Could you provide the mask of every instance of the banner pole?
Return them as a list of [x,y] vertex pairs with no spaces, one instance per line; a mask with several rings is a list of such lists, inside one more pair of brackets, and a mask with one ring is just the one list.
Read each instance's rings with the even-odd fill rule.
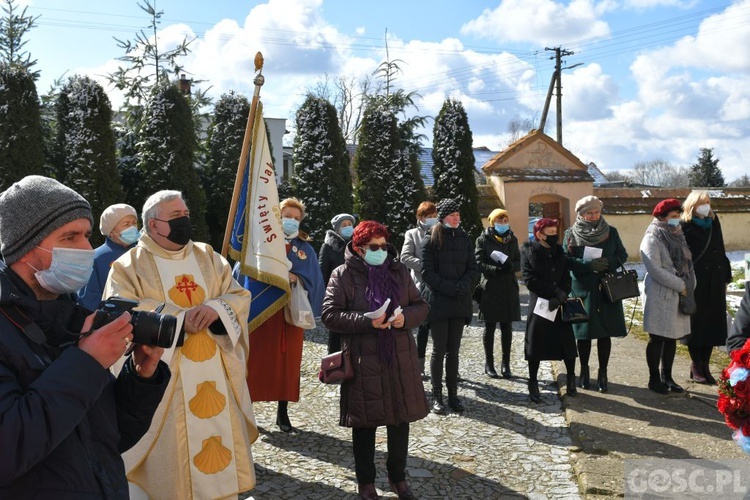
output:
[[252,140],[255,116],[258,105],[260,90],[265,81],[262,72],[264,61],[261,52],[257,52],[254,60],[256,75],[253,82],[255,87],[247,123],[240,157],[228,215],[224,238],[221,251],[221,255],[226,258],[228,254],[230,240],[233,227],[242,184],[242,180],[244,176],[250,147]]

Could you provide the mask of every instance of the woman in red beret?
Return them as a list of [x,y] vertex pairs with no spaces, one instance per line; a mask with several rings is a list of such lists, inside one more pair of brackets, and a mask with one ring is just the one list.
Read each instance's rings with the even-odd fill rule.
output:
[[[382,224],[372,221],[364,221],[357,225],[345,250],[345,264],[333,270],[328,284],[322,310],[322,321],[329,330],[340,333],[341,347],[350,353],[355,376],[341,385],[340,426],[351,427],[355,472],[360,498],[367,500],[380,498],[375,487],[376,471],[374,458],[377,426],[387,426],[387,455],[386,466],[391,487],[400,499],[416,498],[407,483],[405,472],[408,451],[409,423],[425,418],[429,410],[419,370],[416,344],[410,330],[420,325],[428,314],[428,307],[415,285],[406,266],[399,261],[395,248],[388,243],[389,232]],[[390,299],[386,311],[378,318],[365,317],[365,313],[378,310]]]
[[690,334],[690,316],[682,312],[679,304],[681,294],[686,302],[694,301],[695,277],[690,249],[687,244],[680,224],[681,204],[678,199],[666,199],[657,204],[652,213],[654,219],[647,229],[640,246],[641,259],[646,267],[644,309],[644,330],[650,334],[646,350],[646,357],[649,369],[649,389],[658,393],[683,392],[683,388],[674,382],[672,375],[672,368],[676,350],[676,340],[684,337]]
[[[562,323],[559,309],[571,291],[572,281],[564,252],[558,241],[558,221],[546,217],[536,222],[533,229],[535,240],[524,244],[521,255],[522,276],[529,291],[529,308],[525,341],[525,356],[529,366],[529,379],[528,383],[529,397],[532,402],[537,403],[541,401],[537,377],[541,360],[564,360],[567,373],[567,394],[572,397],[577,393],[575,381],[575,361],[577,354],[576,342],[571,324]],[[539,300],[548,302],[546,310],[555,312],[552,320],[544,316],[544,306],[539,304],[539,313],[535,312]]]

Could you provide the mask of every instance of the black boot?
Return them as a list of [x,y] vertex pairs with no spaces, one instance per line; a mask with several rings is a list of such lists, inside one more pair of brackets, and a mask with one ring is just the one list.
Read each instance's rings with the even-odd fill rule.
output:
[[288,414],[288,401],[280,401],[278,402],[276,423],[281,431],[287,433],[291,432],[293,429]]
[[448,406],[454,411],[460,413],[466,409],[457,395],[457,391],[455,390],[453,391],[449,390],[448,401]]
[[446,411],[444,403],[443,404],[442,390],[433,388],[432,403],[431,409],[432,413],[439,415],[445,415]]
[[716,379],[713,376],[710,372],[710,366],[709,362],[703,362],[702,365],[702,371],[705,378],[707,384],[712,385],[716,385],[717,383]]
[[607,372],[606,368],[602,369],[600,368],[598,372],[597,383],[599,392],[604,393],[608,392],[608,385]]
[[566,375],[566,387],[567,395],[572,397],[577,395],[577,392],[574,372],[568,372]]
[[660,378],[652,375],[649,379],[648,388],[649,389],[660,394],[668,394],[670,389]]
[[529,398],[532,403],[541,403],[541,398],[537,380],[529,380],[528,384]]
[[664,369],[661,372],[661,382],[667,386],[671,392],[680,393],[684,392],[684,389],[675,382],[672,378],[671,373],[667,373]]
[[509,359],[505,357],[505,355],[504,354],[503,359],[501,365],[501,376],[504,378],[508,379],[512,378],[510,367]]
[[579,382],[581,388],[589,390],[590,386],[590,371],[588,365],[581,365],[580,375]]
[[428,380],[429,378],[425,373],[425,358],[417,358],[419,359],[420,371],[422,380]]
[[499,377],[494,367],[494,334],[495,328],[494,324],[485,325],[485,331],[483,337],[483,344],[486,362],[485,365],[485,374],[491,378],[499,378]]

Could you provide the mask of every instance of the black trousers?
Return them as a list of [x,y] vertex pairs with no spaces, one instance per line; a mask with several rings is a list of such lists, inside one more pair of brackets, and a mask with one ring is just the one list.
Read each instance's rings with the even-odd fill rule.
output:
[[418,355],[418,358],[426,358],[426,351],[430,330],[430,326],[428,322],[424,322],[419,326],[416,339]]
[[[355,472],[358,484],[371,484],[375,482],[376,476],[376,470],[374,461],[375,449],[376,426],[366,428],[352,428],[352,440],[355,463]],[[387,432],[387,455],[386,466],[389,480],[393,482],[397,482],[406,480],[405,471],[407,460],[409,433],[409,423],[401,423],[403,424],[386,426]]]
[[430,373],[433,390],[433,395],[442,394],[442,386],[443,364],[445,359],[445,380],[449,395],[455,395],[457,391],[459,356],[461,341],[466,318],[460,317],[439,320],[430,322],[431,333],[433,342],[432,355],[430,366]]

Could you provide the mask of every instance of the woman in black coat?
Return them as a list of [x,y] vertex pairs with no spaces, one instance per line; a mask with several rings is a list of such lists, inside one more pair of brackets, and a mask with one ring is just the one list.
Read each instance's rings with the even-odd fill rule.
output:
[[[333,270],[345,263],[345,248],[347,244],[351,239],[356,222],[356,218],[352,215],[345,213],[337,214],[330,222],[334,230],[327,230],[324,241],[321,247],[318,255],[319,263],[323,277],[323,283],[327,285]],[[340,340],[340,336],[338,332],[328,331],[328,355],[341,350]]]
[[[529,380],[528,385],[530,401],[537,403],[541,401],[537,378],[540,360],[564,360],[567,373],[567,394],[573,396],[577,393],[574,372],[577,353],[575,338],[571,325],[562,323],[559,309],[571,291],[572,281],[562,247],[557,243],[558,235],[558,221],[544,217],[535,223],[534,230],[535,241],[524,243],[521,260],[523,278],[529,291],[529,308],[525,341],[525,356],[529,365]],[[548,311],[557,311],[553,321],[534,312],[539,300],[549,301]]]
[[445,365],[445,379],[448,392],[448,405],[456,412],[464,412],[464,407],[457,395],[459,353],[462,335],[464,326],[470,323],[473,314],[472,291],[479,277],[479,273],[474,256],[474,247],[467,233],[459,227],[460,223],[459,203],[451,199],[443,199],[437,204],[438,222],[431,230],[430,238],[425,241],[422,253],[422,276],[426,287],[422,292],[430,307],[427,320],[430,324],[433,346],[430,368],[433,393],[432,412],[441,415],[445,414],[442,393],[443,362]]
[[713,347],[725,345],[727,337],[726,314],[726,285],[732,280],[731,267],[725,251],[722,230],[717,215],[711,210],[709,193],[705,191],[692,191],[683,203],[682,222],[683,233],[690,249],[697,283],[695,293],[698,310],[690,319],[690,336],[686,339],[691,359],[690,378],[699,383],[716,384],[716,380],[710,372],[710,359]]
[[482,292],[479,304],[479,318],[485,320],[485,328],[483,339],[485,354],[485,373],[491,378],[499,378],[494,366],[494,338],[497,323],[500,323],[502,356],[501,371],[503,378],[511,378],[510,355],[512,339],[512,322],[521,320],[520,307],[519,288],[515,273],[520,271],[520,252],[517,238],[510,229],[508,213],[505,209],[495,209],[489,215],[488,220],[491,225],[477,238],[475,248],[475,257],[482,275],[480,285]]

